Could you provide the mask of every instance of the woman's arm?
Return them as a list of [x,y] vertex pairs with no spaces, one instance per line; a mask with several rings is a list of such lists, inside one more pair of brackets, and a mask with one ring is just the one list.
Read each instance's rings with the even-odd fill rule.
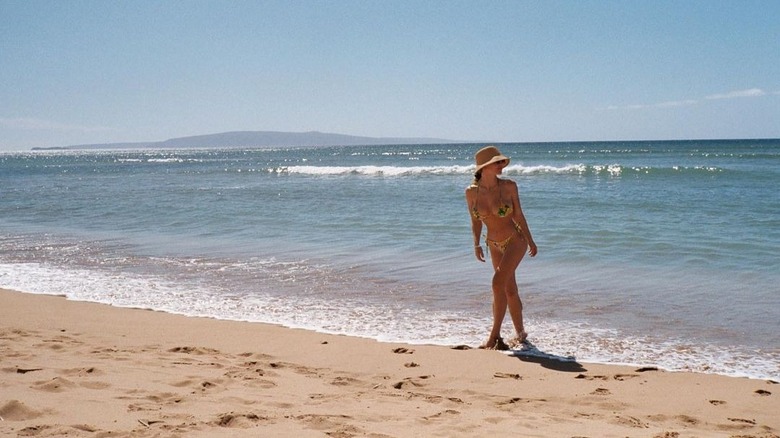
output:
[[520,203],[517,185],[514,181],[511,181],[512,192],[513,212],[513,220],[518,228],[522,233],[527,241],[529,246],[528,252],[532,257],[536,255],[538,250],[530,231],[527,221],[525,217]]
[[481,220],[474,218],[470,206],[475,205],[474,202],[473,196],[475,196],[475,191],[470,187],[466,189],[466,201],[468,213],[471,223],[471,228],[473,237],[475,256],[480,261],[485,262],[485,257],[480,241],[483,224]]

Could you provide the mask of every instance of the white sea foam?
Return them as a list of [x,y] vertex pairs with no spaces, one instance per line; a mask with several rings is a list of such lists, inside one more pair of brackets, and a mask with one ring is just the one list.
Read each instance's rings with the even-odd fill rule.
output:
[[608,173],[613,176],[620,176],[623,171],[623,167],[618,164],[613,164],[609,165],[593,165],[593,169],[595,173],[600,173],[604,172]]
[[175,157],[170,157],[172,158],[151,158],[147,159],[147,162],[152,163],[181,163],[185,161],[184,159]]
[[[375,176],[398,176],[432,174],[439,175],[455,175],[459,174],[468,175],[473,174],[476,168],[474,165],[453,165],[451,166],[321,166],[293,166],[269,168],[267,172],[282,174],[324,175],[350,175],[348,174]],[[560,167],[550,166],[534,166],[510,165],[504,170],[504,174],[532,174],[555,173],[582,173],[588,171],[588,166],[581,164],[573,164]]]
[[279,173],[314,175],[346,175],[350,174],[376,176],[396,176],[430,174],[465,174],[473,172],[474,166],[459,166],[454,166],[355,166],[351,167],[329,166],[293,166],[269,169],[270,172]]
[[572,164],[559,167],[546,165],[529,166],[517,165],[510,165],[505,168],[503,172],[508,175],[517,174],[525,175],[532,174],[559,173],[583,173],[587,171],[587,166],[583,164]]
[[[475,346],[482,342],[490,323],[488,315],[477,316],[467,313],[407,307],[398,303],[380,306],[352,297],[322,299],[313,295],[301,295],[294,300],[260,293],[247,294],[225,293],[207,285],[182,283],[151,276],[118,274],[82,269],[58,268],[36,263],[0,264],[0,287],[32,293],[62,295],[72,300],[97,302],[122,307],[146,308],[191,316],[202,316],[223,319],[270,323],[328,333],[364,337],[386,342],[444,345],[465,344]],[[780,379],[780,352],[745,351],[708,345],[691,345],[682,340],[662,340],[625,335],[615,330],[597,328],[584,323],[544,320],[531,316],[526,321],[533,343],[545,353],[557,356],[574,356],[577,361],[645,366],[650,365],[673,371],[693,371],[756,378]],[[280,263],[269,259],[257,261],[252,270],[261,265],[276,273],[276,280],[282,283],[299,281],[312,273],[304,266],[294,263]],[[204,268],[204,260],[172,261]],[[243,269],[239,266],[227,267],[215,265],[216,269]],[[508,322],[503,332],[512,333]]]
[[[476,168],[474,165],[455,165],[451,166],[291,166],[266,169],[268,173],[309,175],[316,176],[349,175],[382,176],[396,177],[401,176],[414,176],[427,174],[442,175],[468,175],[473,174]],[[540,165],[529,166],[518,164],[508,166],[502,171],[506,175],[574,174],[581,175],[590,173],[597,174],[606,174],[617,177],[622,175],[628,170],[636,173],[649,174],[655,172],[671,170],[678,171],[691,171],[722,172],[722,169],[715,167],[696,167],[674,166],[668,168],[645,166],[640,167],[636,166],[628,167],[616,163],[608,164],[591,164],[578,163],[560,166]]]

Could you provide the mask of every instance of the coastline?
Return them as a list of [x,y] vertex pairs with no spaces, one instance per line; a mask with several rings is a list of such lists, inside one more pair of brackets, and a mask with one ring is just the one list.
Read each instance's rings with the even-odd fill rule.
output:
[[269,436],[332,437],[494,436],[510,433],[518,436],[613,437],[780,437],[780,387],[772,381],[619,366],[512,357],[493,351],[390,343],[255,323],[189,317],[153,311],[66,300],[59,297],[0,290],[0,436],[144,437],[149,436],[235,436],[260,432]]

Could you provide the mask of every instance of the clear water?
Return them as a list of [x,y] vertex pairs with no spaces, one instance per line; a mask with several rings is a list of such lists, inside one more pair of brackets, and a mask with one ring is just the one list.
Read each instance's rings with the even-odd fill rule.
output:
[[[32,293],[63,294],[70,298],[219,318],[265,322],[393,342],[479,345],[490,329],[490,266],[474,260],[464,189],[472,179],[474,152],[483,145],[461,144],[261,149],[30,152],[0,154],[0,286]],[[525,214],[540,250],[538,257],[524,259],[517,274],[532,341],[549,354],[574,355],[580,361],[655,365],[674,370],[690,370],[763,378],[780,379],[780,140],[506,144],[499,147],[513,159],[504,175],[517,181]]]

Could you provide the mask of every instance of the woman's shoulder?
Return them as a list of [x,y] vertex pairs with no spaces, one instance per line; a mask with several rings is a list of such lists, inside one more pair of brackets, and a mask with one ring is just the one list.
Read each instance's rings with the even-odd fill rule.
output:
[[465,194],[466,200],[471,204],[478,195],[478,185],[475,183],[473,183],[468,186],[467,186],[465,190]]
[[499,185],[500,183],[502,187],[507,187],[515,189],[517,188],[517,184],[514,180],[510,179],[503,178],[499,178]]

